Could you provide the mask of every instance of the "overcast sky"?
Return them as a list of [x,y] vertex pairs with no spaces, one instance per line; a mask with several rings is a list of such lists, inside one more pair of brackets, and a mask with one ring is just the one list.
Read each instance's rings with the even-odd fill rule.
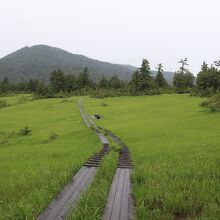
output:
[[45,44],[61,48],[73,53],[82,54],[94,58],[115,63],[129,64],[139,66],[143,57],[149,59],[152,69],[155,69],[157,64],[162,62],[166,70],[175,70],[179,67],[177,63],[180,58],[188,57],[190,65],[189,68],[194,72],[198,71],[203,60],[211,63],[220,56],[220,0],[186,0],[182,1],[178,0],[0,0],[0,58],[24,46],[30,46],[38,44]]

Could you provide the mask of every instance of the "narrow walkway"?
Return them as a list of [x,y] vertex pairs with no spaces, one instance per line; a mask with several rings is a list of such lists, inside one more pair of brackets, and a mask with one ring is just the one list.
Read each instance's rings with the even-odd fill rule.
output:
[[38,220],[61,220],[65,219],[69,212],[72,210],[79,200],[82,194],[88,187],[91,183],[96,173],[98,167],[101,163],[104,156],[108,153],[110,149],[109,147],[109,143],[106,137],[102,134],[100,132],[95,126],[95,129],[91,119],[88,115],[84,110],[79,102],[79,107],[80,113],[87,127],[95,130],[93,131],[97,134],[101,141],[103,146],[102,150],[90,158],[74,176],[71,182],[65,186],[61,193],[54,199],[37,219]]
[[112,140],[120,146],[121,146],[119,153],[118,167],[116,170],[111,187],[107,202],[102,219],[103,220],[130,220],[134,219],[134,205],[132,197],[132,192],[130,178],[133,167],[133,163],[128,147],[115,135],[111,132],[105,129],[101,128],[99,129],[105,130],[106,133],[111,136]]
[[131,169],[117,168],[114,177],[111,187],[107,202],[103,216],[102,220],[126,220],[133,219],[133,203],[131,193],[131,186],[130,179]]
[[111,136],[112,140],[120,146],[121,148],[119,152],[118,168],[116,170],[111,187],[106,205],[102,219],[105,220],[132,220],[134,215],[134,206],[132,197],[131,192],[131,185],[130,178],[131,172],[133,168],[133,164],[128,147],[115,135],[111,132],[105,129],[96,126],[89,115],[84,110],[82,101],[79,101],[79,107],[80,113],[87,127],[93,129],[94,131],[100,139],[103,145],[103,149],[89,159],[76,174],[71,181],[62,191],[49,205],[44,211],[36,220],[61,220],[65,219],[68,214],[71,210],[77,203],[79,199],[82,194],[87,188],[91,183],[96,173],[96,169],[100,164],[105,155],[110,151],[108,139],[101,133],[101,129],[108,133],[107,134]]
[[[96,125],[88,114],[84,110],[82,101],[78,102],[83,113],[83,118],[88,121],[89,126],[94,129],[96,133],[102,141],[102,143],[109,145],[107,138],[100,132],[101,130],[108,134],[116,144],[118,144],[121,148],[119,152],[118,168],[116,170],[113,180],[104,212],[101,220],[134,220],[134,205],[132,196],[132,192],[130,178],[133,167],[133,162],[130,154],[129,149],[117,136],[108,130],[97,126]],[[97,159],[97,157],[94,158]]]
[[65,218],[69,212],[74,206],[78,200],[79,197],[91,183],[93,178],[96,173],[96,168],[92,167],[87,167],[83,166],[77,173],[73,178],[71,183],[68,184],[63,190],[57,198],[53,200],[45,210],[38,218],[38,220],[61,220]]

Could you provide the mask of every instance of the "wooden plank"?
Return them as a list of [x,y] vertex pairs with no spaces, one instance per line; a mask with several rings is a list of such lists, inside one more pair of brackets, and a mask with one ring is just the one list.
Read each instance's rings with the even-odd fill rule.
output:
[[52,209],[51,213],[48,217],[47,220],[55,220],[60,211],[67,201],[76,190],[77,192],[77,189],[82,181],[85,179],[87,174],[88,174],[90,170],[88,167],[73,184],[66,194],[62,197],[58,203],[56,203],[55,207]]
[[90,167],[90,171],[85,180],[85,181],[82,182],[78,188],[78,189],[70,198],[62,208],[59,213],[59,217],[60,216],[64,218],[65,218],[70,211],[74,206],[78,200],[80,195],[82,194],[91,183],[93,178],[96,173],[96,168],[92,167],[91,169]]
[[[84,191],[91,182],[96,172],[96,168],[92,168],[82,167],[78,173],[74,176],[73,181],[72,183],[67,185],[58,198],[55,199],[42,214],[36,219],[41,220],[57,220],[62,218],[63,219],[67,213],[68,213],[70,208],[74,206],[74,202],[77,202],[77,200],[82,191]],[[74,196],[74,200],[72,199]]]
[[88,113],[86,113],[89,121],[92,126],[96,129],[98,129],[98,128],[89,114],[88,116]]
[[102,219],[103,220],[129,220],[133,219],[133,215],[134,211],[133,201],[131,195],[131,188],[130,177],[131,169],[125,169],[117,168],[112,184],[108,198],[107,202]]
[[96,132],[97,135],[100,139],[103,145],[104,144],[109,144],[109,141],[107,139],[102,133]]
[[91,126],[89,122],[88,122],[86,117],[84,113],[81,113],[81,115],[86,125],[86,126],[90,128]]
[[40,216],[36,219],[39,220],[43,220],[47,218],[50,214],[51,213],[51,209],[48,207],[43,211],[42,215],[41,213]]
[[104,212],[102,219],[103,220],[110,220],[111,216],[112,209],[114,204],[114,200],[115,196],[118,183],[121,169],[116,169],[116,170],[113,180],[110,191],[108,197],[108,198]]
[[[130,180],[129,183],[129,195],[128,208],[129,220],[134,220],[135,218],[135,210],[134,201],[132,195],[132,184]],[[130,168],[129,170],[129,176],[131,176],[131,174],[132,170]]]
[[120,217],[121,204],[122,200],[123,188],[125,173],[125,170],[123,169],[121,169],[120,173],[117,187],[112,210],[111,217],[110,219],[113,220],[121,220],[119,219]]
[[49,205],[37,219],[39,220],[43,220],[47,218],[51,213],[51,212],[57,204],[68,191],[71,187],[71,186],[76,180],[83,172],[86,168],[87,167],[83,167],[73,176],[72,181],[72,182],[66,185],[62,191]]
[[128,220],[129,218],[128,208],[129,208],[128,204],[129,200],[129,192],[130,194],[129,187],[130,177],[130,173],[128,169],[124,169],[125,174],[123,188],[123,193],[121,201],[121,206],[120,215],[119,219],[124,220]]
[[80,183],[86,175],[88,173],[88,169],[84,168],[83,169],[81,173],[80,171],[80,175],[76,176],[78,177],[73,179],[75,180],[69,185],[71,186],[67,187],[67,191],[62,195],[61,196],[59,199],[49,206],[52,209],[54,209],[66,200],[71,193],[74,192],[75,189]]

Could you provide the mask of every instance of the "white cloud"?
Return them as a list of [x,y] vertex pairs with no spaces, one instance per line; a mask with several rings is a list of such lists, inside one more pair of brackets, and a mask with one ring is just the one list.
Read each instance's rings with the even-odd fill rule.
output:
[[219,28],[220,16],[219,10],[220,6],[220,1],[216,0],[187,0],[183,1],[173,0],[82,0],[61,0],[0,0],[0,56],[3,56],[26,45],[45,44],[62,48],[74,53],[80,53],[91,57],[116,63],[126,63],[136,65],[140,65],[142,57],[147,57],[151,63],[153,70],[159,62],[163,62],[166,69],[175,70],[178,66],[177,61],[183,57],[189,57],[190,67],[194,72],[198,71],[203,60],[210,62],[220,56],[220,32]]

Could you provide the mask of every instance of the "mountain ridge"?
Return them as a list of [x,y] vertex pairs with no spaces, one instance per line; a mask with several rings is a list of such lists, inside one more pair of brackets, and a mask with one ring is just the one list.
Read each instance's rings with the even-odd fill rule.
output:
[[47,45],[39,44],[41,45],[26,46],[16,51],[11,53],[0,59],[0,79],[1,81],[4,77],[8,77],[10,81],[17,82],[32,79],[39,79],[44,81],[48,81],[50,73],[55,69],[59,68],[63,70],[67,74],[78,74],[84,67],[88,67],[91,77],[95,80],[97,80],[103,75],[109,78],[116,73],[120,79],[125,80],[130,80],[132,73],[138,68],[131,65],[127,65],[115,64],[108,62],[104,61],[100,61],[80,54],[74,54],[62,49],[56,47],[52,47]]

